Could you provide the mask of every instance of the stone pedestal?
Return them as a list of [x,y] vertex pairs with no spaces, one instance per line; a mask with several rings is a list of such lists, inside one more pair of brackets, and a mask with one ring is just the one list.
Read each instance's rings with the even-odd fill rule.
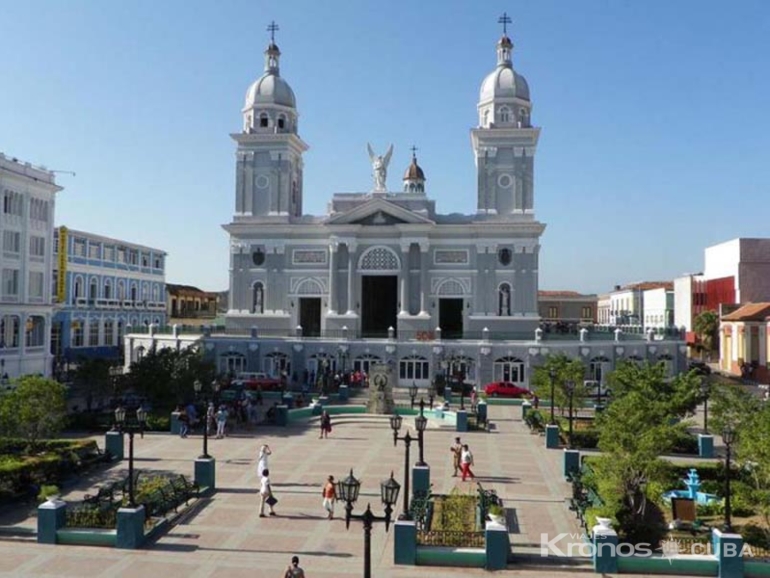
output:
[[401,565],[415,565],[416,561],[416,550],[417,546],[416,529],[416,525],[414,521],[396,521],[394,524],[394,545],[393,549],[394,555],[394,563]]
[[563,459],[563,474],[566,479],[580,470],[580,452],[576,450],[565,449]]
[[170,418],[170,433],[173,435],[179,435],[181,428],[181,423],[179,419],[180,413],[178,412],[172,412]]
[[528,413],[532,408],[532,404],[528,401],[524,401],[521,406],[521,418],[523,422],[526,418]]
[[430,491],[430,468],[428,465],[422,466],[418,465],[414,465],[412,469],[412,488],[413,496],[422,495],[427,495]]
[[733,533],[726,533],[715,528],[712,532],[712,544],[713,550],[718,562],[718,578],[741,578],[744,574],[744,563],[742,555],[743,543],[743,539],[741,535]]
[[57,500],[48,500],[39,506],[37,512],[37,543],[53,544],[57,544],[57,530],[65,526],[66,518],[66,509],[67,505],[64,501],[56,499]]
[[618,536],[614,530],[601,525],[597,525],[592,528],[592,538],[594,561],[594,571],[598,574],[616,574],[618,571],[618,560],[617,556]]
[[111,454],[117,460],[124,460],[124,436],[121,432],[115,431],[108,431],[105,435],[105,450]]
[[458,410],[456,413],[456,432],[468,432],[468,416],[467,411],[463,410]]
[[545,440],[547,449],[556,449],[560,447],[559,429],[558,425],[550,424],[546,425],[545,432]]
[[194,466],[194,479],[200,488],[208,488],[208,490],[214,490],[216,486],[216,460],[212,457],[208,458],[196,458]]
[[501,570],[507,568],[508,556],[511,550],[510,538],[507,529],[504,525],[493,522],[487,522],[485,530],[486,570]]
[[288,425],[288,407],[285,405],[275,405],[276,412],[275,413],[276,425],[284,427]]
[[120,549],[137,549],[144,543],[144,532],[145,510],[144,506],[139,506],[136,508],[119,508],[117,514],[117,526],[116,547]]
[[338,395],[338,400],[341,402],[346,402],[349,398],[349,386],[345,385],[341,385],[339,386]]
[[393,385],[395,381],[391,367],[387,364],[380,363],[371,365],[369,377],[369,391],[370,395],[367,405],[367,409],[368,413],[389,415],[394,413],[395,407],[393,396]]
[[699,434],[698,439],[699,457],[704,458],[714,458],[714,441],[712,435],[704,434]]

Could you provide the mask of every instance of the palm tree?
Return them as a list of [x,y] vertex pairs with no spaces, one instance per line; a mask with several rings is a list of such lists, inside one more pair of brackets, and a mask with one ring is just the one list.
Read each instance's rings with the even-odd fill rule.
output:
[[719,317],[716,311],[711,310],[700,313],[695,319],[693,326],[694,330],[702,344],[702,348],[709,353],[715,351],[718,347],[718,339],[717,339],[719,324]]

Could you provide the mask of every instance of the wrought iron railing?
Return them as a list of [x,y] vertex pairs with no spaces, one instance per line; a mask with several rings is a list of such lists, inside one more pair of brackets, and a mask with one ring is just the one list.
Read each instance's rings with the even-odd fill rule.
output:
[[454,547],[485,548],[485,533],[482,531],[457,531],[445,530],[439,531],[427,530],[417,531],[417,544],[427,546],[449,546]]

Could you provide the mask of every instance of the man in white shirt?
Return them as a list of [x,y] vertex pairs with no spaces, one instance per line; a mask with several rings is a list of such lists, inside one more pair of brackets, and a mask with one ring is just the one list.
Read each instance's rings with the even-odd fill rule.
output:
[[268,501],[272,496],[272,494],[269,477],[269,469],[263,469],[260,485],[260,506],[259,517],[266,517],[264,511],[266,502],[269,508],[269,516],[275,516],[276,514],[273,509],[273,505]]

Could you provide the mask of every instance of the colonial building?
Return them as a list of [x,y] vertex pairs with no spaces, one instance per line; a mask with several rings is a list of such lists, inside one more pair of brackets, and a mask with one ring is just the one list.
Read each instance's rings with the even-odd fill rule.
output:
[[57,229],[55,234],[57,257],[54,273],[57,307],[52,348],[57,358],[57,369],[61,369],[63,363],[75,361],[79,358],[118,358],[122,351],[120,345],[128,327],[145,328],[152,324],[159,326],[166,324],[165,275],[165,251],[72,229],[62,226]]
[[[469,381],[482,383],[497,378],[526,384],[532,368],[556,350],[582,356],[596,374],[624,353],[613,346],[613,338],[546,344],[539,326],[538,293],[540,239],[545,227],[535,214],[534,164],[540,129],[533,125],[529,84],[513,67],[513,41],[504,33],[496,44],[496,65],[481,83],[474,128],[469,132],[477,181],[474,214],[443,213],[431,197],[429,173],[420,166],[414,151],[397,190],[389,189],[387,178],[393,147],[383,154],[368,150],[374,176],[372,186],[360,192],[332,194],[326,215],[304,215],[303,156],[309,146],[300,138],[296,95],[280,73],[280,50],[273,40],[266,49],[264,73],[247,89],[240,132],[231,135],[236,144],[236,186],[233,220],[224,226],[230,237],[230,291],[225,333],[206,332],[204,351],[214,358],[220,371],[285,371],[298,377],[321,368],[366,370],[373,361],[394,363],[401,384],[427,385],[438,371],[463,371]],[[677,345],[672,342],[667,348],[638,346],[643,355],[676,357]]]
[[171,322],[175,319],[213,319],[217,316],[219,293],[203,291],[194,286],[166,283],[166,312]]
[[768,368],[770,357],[770,341],[767,337],[770,333],[770,302],[746,303],[729,314],[723,315],[720,321],[719,337],[720,341],[720,369],[726,372],[766,383],[770,377]]
[[52,306],[51,273],[53,263],[55,196],[62,188],[56,184],[54,173],[42,167],[37,167],[0,153],[0,191],[3,201],[0,228],[2,232],[2,252],[0,256],[0,268],[2,272],[0,291],[0,379],[5,380],[27,374],[41,374],[49,377],[52,368],[50,346],[53,310]]
[[541,290],[538,295],[539,307],[539,313],[542,321],[541,326],[546,332],[553,331],[557,333],[577,333],[581,326],[597,324],[597,313],[598,297],[594,294],[589,295],[581,294],[575,291],[545,291]]

